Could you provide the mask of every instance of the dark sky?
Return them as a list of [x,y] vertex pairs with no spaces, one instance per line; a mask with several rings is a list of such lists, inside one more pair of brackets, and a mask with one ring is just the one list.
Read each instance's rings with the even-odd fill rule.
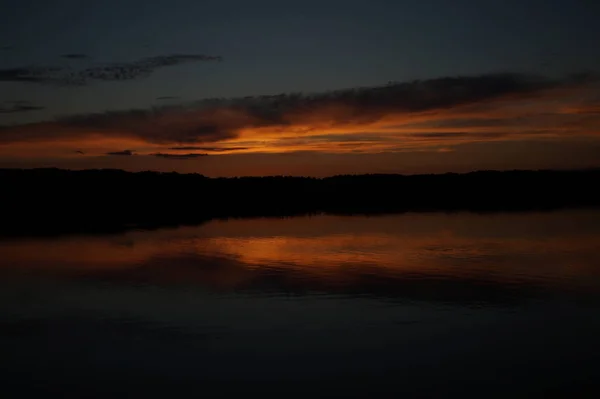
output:
[[[594,166],[599,130],[600,97],[595,73],[600,61],[600,2],[589,0],[553,1],[523,0],[318,1],[288,2],[279,1],[115,0],[88,2],[77,0],[0,0],[0,166],[48,166],[91,167],[102,165],[132,169],[193,170],[208,174],[328,174],[328,170],[343,171],[357,153],[368,159],[363,169],[349,168],[353,172],[369,172],[368,163],[381,164],[380,170],[405,172],[413,170],[475,169],[487,166],[470,153],[489,152],[499,168],[526,165],[559,167]],[[309,98],[243,100],[243,97],[297,92],[315,94]],[[505,161],[525,145],[531,147],[531,153],[510,163]],[[553,149],[557,141],[572,149],[569,155]],[[331,90],[362,88],[359,96],[344,91],[331,94]],[[453,157],[462,160],[469,155],[472,162],[443,161]],[[207,104],[198,100],[216,97],[223,100]],[[427,84],[403,86],[418,79]],[[490,142],[498,144],[497,151],[489,151]],[[454,77],[451,82],[436,79]]]

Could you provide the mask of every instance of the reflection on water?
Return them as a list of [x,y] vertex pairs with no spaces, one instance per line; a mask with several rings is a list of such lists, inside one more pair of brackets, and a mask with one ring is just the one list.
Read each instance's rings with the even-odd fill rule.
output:
[[299,218],[214,221],[201,226],[151,231],[135,231],[113,236],[78,236],[0,241],[0,350],[5,360],[0,371],[11,378],[13,393],[25,388],[39,392],[74,393],[89,396],[133,392],[145,395],[195,391],[199,394],[258,393],[278,395],[369,396],[406,393],[424,395],[471,393],[483,396],[566,394],[591,393],[596,387],[600,325],[600,211],[563,211],[550,213],[494,214],[410,214],[370,217],[319,216]]

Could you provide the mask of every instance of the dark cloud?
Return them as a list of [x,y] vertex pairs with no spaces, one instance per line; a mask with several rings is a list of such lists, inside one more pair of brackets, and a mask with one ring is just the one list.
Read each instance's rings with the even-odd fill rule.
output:
[[429,139],[442,139],[465,138],[475,138],[477,137],[490,139],[491,138],[497,138],[504,137],[508,135],[507,133],[489,132],[430,132],[426,133],[414,133],[407,136],[411,137]]
[[[146,58],[128,63],[117,63],[95,66],[79,70],[74,70],[70,68],[44,67],[24,67],[4,69],[0,69],[0,81],[26,82],[50,84],[69,86],[79,86],[88,84],[93,81],[119,81],[135,79],[149,76],[155,69],[187,63],[194,62],[221,61],[221,57],[198,54],[173,54]],[[63,54],[62,58],[77,59],[89,58],[84,54]]]
[[145,58],[132,64],[146,67],[151,68],[158,68],[160,67],[176,65],[184,63],[203,61],[222,61],[222,56],[214,56],[199,54],[172,54],[170,55],[165,55]]
[[82,86],[88,84],[92,81],[96,80],[103,81],[119,81],[130,80],[149,76],[152,72],[152,70],[148,68],[144,68],[133,64],[113,64],[111,65],[107,65],[88,68],[77,71],[71,71],[65,74],[63,74],[57,82],[61,85],[70,86]]
[[180,147],[170,147],[169,150],[180,151],[197,151],[218,152],[239,151],[248,149],[248,147],[209,147],[187,146],[182,146]]
[[466,132],[433,132],[429,133],[416,133],[410,134],[411,137],[426,138],[440,138],[449,137],[447,138],[464,137],[470,135],[474,133]]
[[597,101],[597,103],[587,104],[581,105],[567,110],[567,112],[576,115],[600,115],[600,101]]
[[117,156],[131,156],[136,155],[133,150],[125,150],[121,151],[111,152],[106,153],[106,155]]
[[[258,128],[270,128],[274,133],[292,128],[298,136],[317,132],[321,129],[341,129],[345,126],[364,126],[367,130],[370,125],[386,117],[402,117],[411,113],[428,112],[432,114],[447,112],[452,108],[467,105],[477,105],[480,114],[496,107],[494,100],[504,99],[519,100],[544,98],[552,89],[569,89],[584,86],[596,78],[592,75],[575,75],[562,79],[551,79],[538,76],[505,73],[474,76],[445,77],[435,79],[357,88],[310,94],[297,93],[224,99],[208,99],[185,105],[68,116],[49,122],[5,128],[0,135],[0,142],[45,139],[50,134],[61,136],[75,136],[91,132],[113,137],[128,137],[156,144],[177,145],[177,149],[190,148],[195,144],[211,143],[238,138],[241,131]],[[186,58],[166,58],[147,60],[136,66],[140,68],[144,65],[170,65],[174,62],[183,62]],[[207,152],[213,146],[193,147]]]
[[89,55],[81,53],[69,53],[65,54],[62,54],[60,57],[68,59],[87,59],[91,58]]
[[0,114],[7,114],[28,112],[40,110],[45,109],[45,107],[31,104],[30,102],[22,100],[16,101],[9,101],[5,102],[9,106],[0,105]]
[[155,98],[157,99],[155,100],[170,100],[177,99],[180,97],[174,96],[160,96]]
[[519,123],[523,124],[527,123],[527,118],[522,116],[511,118],[510,119],[498,117],[476,118],[467,118],[469,117],[458,118],[442,119],[434,121],[428,121],[415,123],[405,124],[404,127],[408,127],[417,128],[421,127],[452,128],[462,128],[466,129],[475,128],[500,127],[501,126],[514,125],[515,123]]
[[310,138],[311,141],[326,141],[328,142],[332,140],[342,142],[382,142],[395,141],[395,139],[391,137],[380,134],[366,133],[356,133],[352,134],[337,134],[333,135],[329,134],[321,135],[311,135]]
[[236,128],[252,124],[251,117],[242,113],[224,112],[220,110],[192,110],[188,111],[178,108],[157,109],[143,110],[118,111],[95,114],[79,115],[61,118],[49,125],[68,129],[67,136],[72,131],[79,131],[87,129],[101,130],[108,135],[127,136],[142,139],[149,142],[163,144],[209,142],[217,142],[225,139],[237,137]]
[[160,153],[155,153],[153,154],[149,154],[152,156],[170,159],[184,160],[189,159],[193,159],[203,157],[208,155],[206,154],[191,153],[187,154],[180,154]]
[[85,84],[92,80],[116,81],[123,80],[128,80],[148,76],[156,69],[169,66],[173,66],[185,63],[213,61],[220,61],[223,59],[219,56],[212,56],[200,54],[172,54],[145,58],[140,60],[128,63],[113,64],[89,68],[77,72],[64,77],[65,84]]
[[63,68],[55,67],[44,67],[30,66],[28,67],[10,68],[0,69],[0,81],[22,82],[37,83],[58,83],[58,81],[54,75],[64,70]]
[[75,153],[83,155],[86,153],[81,150],[76,150]]

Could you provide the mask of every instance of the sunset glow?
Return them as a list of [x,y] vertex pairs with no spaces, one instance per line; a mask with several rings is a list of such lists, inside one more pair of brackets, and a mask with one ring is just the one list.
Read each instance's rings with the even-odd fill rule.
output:
[[[296,152],[313,152],[325,154],[419,152],[448,152],[457,146],[471,143],[558,140],[565,141],[587,139],[598,140],[600,135],[600,114],[594,98],[596,82],[591,86],[572,83],[555,83],[556,89],[534,89],[526,95],[504,95],[482,101],[451,105],[422,111],[399,110],[393,106],[359,107],[341,102],[337,105],[328,101],[307,107],[293,105],[286,111],[280,111],[280,121],[270,121],[254,114],[248,100],[241,100],[240,110],[226,106],[159,110],[142,118],[130,113],[110,113],[72,121],[42,122],[6,128],[0,132],[0,157],[7,159],[71,159],[84,163],[85,159],[121,155],[150,156],[159,153],[174,158],[190,159],[194,155],[208,154],[226,159],[232,154],[282,154]],[[315,101],[307,98],[308,105]],[[267,100],[256,99],[260,103]]]

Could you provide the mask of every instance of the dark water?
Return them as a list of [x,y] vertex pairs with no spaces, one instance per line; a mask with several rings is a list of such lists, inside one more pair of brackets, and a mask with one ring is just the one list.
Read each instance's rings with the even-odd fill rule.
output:
[[86,397],[242,396],[305,397],[442,397],[461,395],[480,397],[543,397],[551,395],[595,397],[600,391],[600,211],[560,211],[549,213],[496,214],[490,215],[429,213],[371,217],[318,217],[216,221],[197,227],[133,232],[112,236],[84,236],[0,241],[0,397],[23,397],[28,394]]

